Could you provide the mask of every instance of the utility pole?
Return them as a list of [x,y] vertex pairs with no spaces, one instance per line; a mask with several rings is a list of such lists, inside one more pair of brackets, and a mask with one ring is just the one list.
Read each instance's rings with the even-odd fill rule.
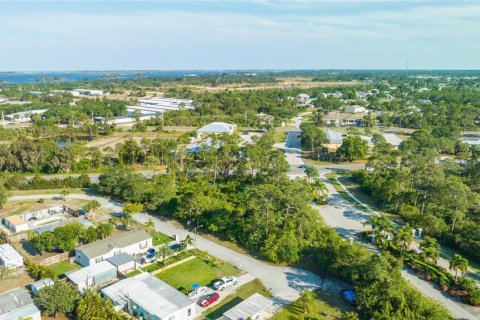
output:
[[3,127],[5,128],[6,125],[5,124],[4,112],[2,110],[2,119]]
[[203,227],[203,225],[199,225],[201,226],[198,226],[193,229],[194,233],[194,253],[196,257],[197,254],[197,229],[201,227]]

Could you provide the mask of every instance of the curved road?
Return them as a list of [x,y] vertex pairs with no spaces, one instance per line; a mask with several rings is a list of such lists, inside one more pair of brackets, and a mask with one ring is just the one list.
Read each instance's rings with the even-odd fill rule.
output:
[[[329,279],[324,279],[309,271],[299,268],[291,267],[275,266],[225,247],[203,237],[197,235],[197,247],[201,250],[205,251],[219,259],[227,262],[247,272],[260,280],[266,288],[271,291],[276,307],[284,306],[298,299],[300,292],[306,289],[313,289],[320,288],[337,295],[341,289],[346,287],[343,283]],[[144,223],[150,219],[154,222],[157,230],[168,235],[179,235],[181,240],[190,232],[186,230],[173,225],[157,217],[143,213],[134,214],[134,217],[139,223]],[[103,207],[109,208],[116,212],[122,212],[122,204],[104,197],[85,194],[71,194],[66,197],[68,198],[90,200],[96,200],[100,202]],[[51,194],[45,195],[36,195],[14,196],[9,198],[9,200],[35,200],[41,198],[45,198],[49,199],[59,197],[59,195]]]

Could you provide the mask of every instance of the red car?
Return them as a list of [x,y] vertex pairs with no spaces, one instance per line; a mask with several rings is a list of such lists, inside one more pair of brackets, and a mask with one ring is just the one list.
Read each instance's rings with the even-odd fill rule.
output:
[[203,307],[207,307],[217,301],[220,297],[218,293],[216,292],[214,292],[205,296],[200,299],[200,305]]

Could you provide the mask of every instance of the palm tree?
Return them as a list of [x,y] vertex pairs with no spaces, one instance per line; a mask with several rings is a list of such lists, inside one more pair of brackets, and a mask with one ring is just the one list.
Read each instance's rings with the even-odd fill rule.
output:
[[308,166],[305,170],[305,174],[306,174],[308,181],[312,182],[320,176],[319,171],[315,168],[311,166]]
[[314,182],[310,184],[313,193],[315,198],[318,203],[326,203],[326,197],[328,193],[328,190],[325,183],[323,181],[319,180],[315,180]]
[[401,250],[401,254],[409,248],[413,240],[413,236],[412,229],[409,225],[410,224],[406,224],[400,228],[396,236],[396,241],[399,246],[400,244]]
[[309,290],[305,290],[300,293],[300,297],[299,300],[303,307],[304,316],[305,315],[310,314],[315,312],[317,307],[316,300],[316,295],[313,291]]
[[189,235],[187,235],[184,240],[181,241],[181,244],[184,249],[188,248],[188,246],[192,246],[194,243],[194,238]]
[[377,234],[377,230],[379,222],[379,217],[375,216],[371,216],[369,220],[363,223],[364,226],[370,225],[372,229],[372,234],[375,238]]
[[173,253],[171,249],[167,246],[165,245],[160,247],[158,253],[159,255],[162,259],[163,264],[166,265],[166,263],[168,259],[172,254]]
[[391,220],[383,216],[379,216],[377,220],[377,228],[379,236],[382,238],[382,242],[383,244],[385,240],[390,240],[391,235],[393,230],[395,226]]
[[464,275],[468,270],[468,260],[464,258],[460,255],[458,254],[454,254],[452,258],[449,261],[449,269],[451,270],[455,270],[455,278],[457,283],[458,277],[458,271],[459,271]]
[[149,219],[146,223],[145,221],[145,225],[149,230],[153,230],[155,228],[155,224],[152,219]]

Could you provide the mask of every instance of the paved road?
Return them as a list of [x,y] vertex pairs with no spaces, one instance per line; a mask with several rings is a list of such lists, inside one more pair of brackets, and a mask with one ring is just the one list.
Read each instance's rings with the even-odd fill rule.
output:
[[[280,307],[298,299],[299,294],[302,290],[309,289],[321,288],[326,291],[336,294],[346,285],[338,281],[334,281],[330,279],[323,279],[311,272],[300,268],[276,266],[235,251],[227,248],[200,236],[197,236],[197,245],[198,249],[209,252],[212,255],[219,259],[227,262],[247,272],[262,282],[265,287],[271,291],[276,306]],[[133,216],[139,223],[144,223],[150,219],[154,222],[157,230],[168,235],[178,235],[182,240],[188,234],[192,235],[189,231],[175,226],[157,217],[152,216],[145,213],[138,213]],[[84,194],[71,194],[66,197],[75,199],[96,200],[100,202],[102,206],[112,209],[115,212],[122,212],[122,204],[103,197]],[[59,197],[59,195],[46,194],[48,195],[35,195],[15,196],[8,199],[12,200],[33,200],[41,198],[47,199]]]
[[[315,166],[320,172],[329,192],[328,205],[314,206],[320,213],[326,223],[336,229],[339,234],[346,237],[351,237],[358,240],[360,239],[360,233],[367,228],[362,224],[368,220],[375,212],[371,210],[363,210],[344,199],[323,175],[333,170],[335,166]],[[446,307],[455,318],[465,320],[476,320],[480,319],[480,308],[475,308],[462,303],[452,298],[447,294],[443,294],[429,283],[419,278],[408,270],[404,269],[402,273],[405,279],[419,291],[428,297],[438,301]],[[280,149],[284,150],[286,154],[286,158],[292,169],[289,175],[293,177],[305,176],[303,172],[299,172],[298,167],[300,161],[303,162],[300,157],[301,151],[299,148],[299,142],[291,141],[298,135],[296,129],[291,138],[289,134],[286,143],[275,145]],[[342,169],[358,169],[360,165],[346,165]]]

